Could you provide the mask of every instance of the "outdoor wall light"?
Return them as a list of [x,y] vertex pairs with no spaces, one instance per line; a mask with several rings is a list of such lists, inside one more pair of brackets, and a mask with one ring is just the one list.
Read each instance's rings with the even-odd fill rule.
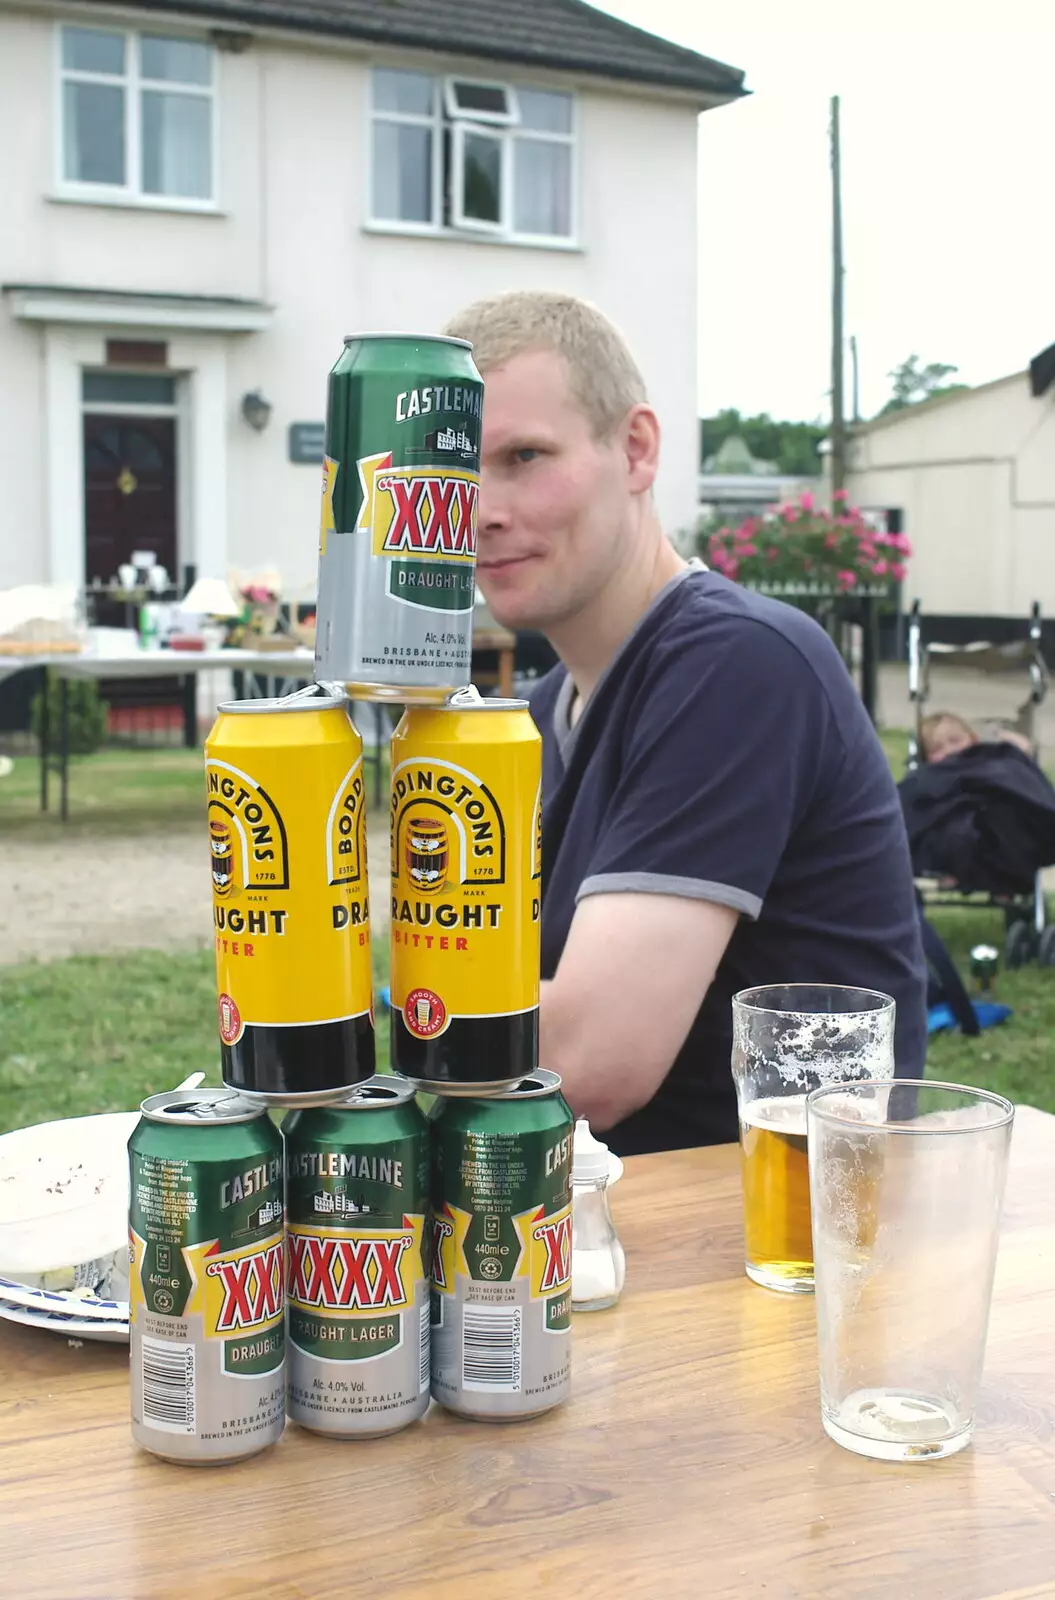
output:
[[244,394],[241,403],[241,413],[247,423],[256,431],[264,431],[272,414],[273,406],[258,389]]

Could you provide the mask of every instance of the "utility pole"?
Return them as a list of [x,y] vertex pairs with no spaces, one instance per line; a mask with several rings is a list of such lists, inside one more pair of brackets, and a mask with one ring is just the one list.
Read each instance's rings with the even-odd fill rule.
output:
[[855,335],[851,335],[849,340],[851,359],[851,385],[852,393],[851,416],[854,425],[860,421],[859,394],[859,366],[857,340]]
[[839,95],[831,97],[830,156],[832,187],[832,308],[830,461],[833,492],[843,488],[845,481],[846,440],[843,401],[844,390],[843,373],[843,263],[839,117]]

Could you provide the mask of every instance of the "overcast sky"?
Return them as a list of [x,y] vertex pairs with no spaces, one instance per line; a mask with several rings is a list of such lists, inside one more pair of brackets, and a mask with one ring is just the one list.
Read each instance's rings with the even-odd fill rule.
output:
[[744,70],[751,98],[705,114],[700,120],[700,405],[705,414],[726,406],[804,420],[826,414],[830,349],[830,200],[827,132],[829,95],[841,95],[847,332],[859,341],[861,413],[873,414],[889,395],[888,371],[910,353],[959,365],[961,382],[980,383],[1022,369],[1055,335],[1055,0],[1005,0],[978,8],[960,0],[770,0],[605,0],[601,9]]

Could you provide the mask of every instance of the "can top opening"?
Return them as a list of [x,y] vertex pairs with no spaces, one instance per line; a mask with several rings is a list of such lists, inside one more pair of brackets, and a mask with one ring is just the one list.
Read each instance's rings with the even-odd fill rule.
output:
[[344,1097],[319,1109],[328,1110],[367,1110],[383,1109],[408,1102],[414,1098],[416,1091],[415,1086],[399,1074],[387,1073],[377,1075],[355,1086]]
[[266,1111],[231,1090],[204,1088],[195,1090],[173,1091],[152,1096],[143,1101],[140,1108],[143,1117],[156,1122],[189,1125],[229,1124],[256,1120],[265,1115]]
[[441,343],[471,350],[472,346],[470,341],[457,337],[428,333],[389,330],[385,331],[358,332],[345,335],[343,341],[345,345],[364,341],[391,340]]
[[503,711],[527,709],[529,704],[526,699],[514,698],[488,697],[481,696],[475,685],[470,684],[451,693],[440,707],[430,709],[446,709],[462,711]]
[[218,707],[218,712],[244,714],[310,711],[323,711],[348,705],[347,697],[338,689],[316,684],[312,684],[289,695],[281,697],[260,697],[222,702]]
[[546,1069],[537,1069],[519,1082],[501,1093],[487,1098],[506,1100],[548,1096],[560,1091],[562,1081],[559,1075]]

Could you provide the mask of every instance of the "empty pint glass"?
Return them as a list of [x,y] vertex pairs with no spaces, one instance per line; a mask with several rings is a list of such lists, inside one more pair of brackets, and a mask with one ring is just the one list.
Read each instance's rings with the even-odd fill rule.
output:
[[809,1156],[812,1189],[822,1423],[831,1439],[858,1453],[891,1461],[943,1458],[963,1447],[971,1437],[982,1367],[1013,1118],[1012,1103],[996,1095],[954,1085],[900,1080],[856,1083],[815,1092],[808,1100]]
[[733,1071],[739,1111],[746,1273],[756,1284],[787,1292],[811,1292],[814,1283],[806,1118],[806,1096],[817,1088],[852,1080],[893,1078],[895,1001],[881,992],[844,986],[786,984],[743,990],[733,998]]

